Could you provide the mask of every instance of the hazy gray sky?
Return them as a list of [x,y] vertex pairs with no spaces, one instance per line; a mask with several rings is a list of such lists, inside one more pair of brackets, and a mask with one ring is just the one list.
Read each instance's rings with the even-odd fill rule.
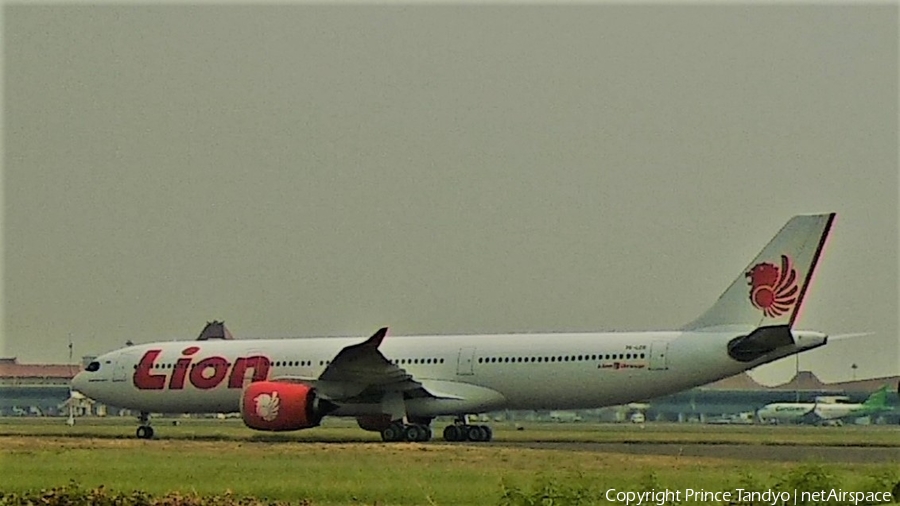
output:
[[[830,381],[850,379],[853,362],[860,378],[900,373],[898,315],[898,6],[584,5],[572,6],[127,6],[4,6],[4,326],[0,354],[26,361],[65,362],[69,333],[80,357],[134,342],[195,337],[208,319],[223,319],[237,336],[360,335],[389,324],[394,334],[662,329],[681,326],[709,306],[792,214],[836,210],[840,215],[799,325],[835,334],[870,330],[875,336],[832,344],[801,357],[801,366]],[[787,380],[795,364],[792,359],[758,372],[763,381]]]

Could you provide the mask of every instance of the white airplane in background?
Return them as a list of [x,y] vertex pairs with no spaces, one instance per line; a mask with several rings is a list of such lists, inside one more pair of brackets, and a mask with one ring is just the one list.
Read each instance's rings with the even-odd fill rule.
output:
[[669,394],[724,378],[772,361],[826,344],[826,334],[792,329],[834,219],[834,213],[793,217],[705,313],[682,328],[670,331],[485,335],[396,336],[386,339],[386,327],[362,342],[357,338],[317,338],[162,342],[133,346],[102,355],[74,377],[72,388],[104,404],[141,411],[138,438],[152,438],[149,413],[211,413],[240,412],[245,425],[255,430],[286,431],[316,427],[325,415],[355,417],[362,429],[380,432],[385,441],[427,441],[431,436],[430,422],[437,416],[455,415],[457,420],[442,431],[446,441],[490,441],[490,427],[466,424],[465,414],[502,410],[574,410],[626,404]]
[[845,419],[857,418],[876,415],[893,409],[887,402],[887,396],[889,389],[889,385],[885,385],[873,393],[862,403],[839,402],[817,398],[815,403],[787,402],[768,404],[757,411],[757,416],[762,423],[799,423],[804,422],[813,423],[838,422]]

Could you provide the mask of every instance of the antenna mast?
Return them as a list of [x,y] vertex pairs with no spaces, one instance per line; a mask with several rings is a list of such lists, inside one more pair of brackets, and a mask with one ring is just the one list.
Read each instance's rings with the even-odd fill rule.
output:
[[[66,422],[68,426],[72,426],[75,424],[74,413],[74,400],[71,380],[70,378],[69,391],[69,399],[67,400],[68,408],[68,417]],[[68,362],[70,370],[70,374],[71,376],[73,361],[73,348],[72,335],[70,331],[68,335],[68,345],[69,355]]]

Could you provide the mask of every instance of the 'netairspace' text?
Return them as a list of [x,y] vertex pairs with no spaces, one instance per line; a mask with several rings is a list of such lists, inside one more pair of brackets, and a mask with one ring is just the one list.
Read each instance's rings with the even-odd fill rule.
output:
[[753,491],[739,488],[728,491],[709,491],[698,489],[647,491],[639,492],[608,489],[605,495],[607,501],[632,506],[652,505],[663,506],[669,502],[712,502],[716,503],[749,502],[768,504],[774,506],[813,502],[839,502],[852,504],[867,503],[888,503],[894,501],[891,492],[864,492],[836,489],[813,491],[777,491],[769,489],[764,491]]

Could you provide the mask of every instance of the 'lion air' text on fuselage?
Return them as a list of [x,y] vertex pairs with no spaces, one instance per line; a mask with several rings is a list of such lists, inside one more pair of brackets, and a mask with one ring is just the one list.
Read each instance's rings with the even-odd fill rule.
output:
[[179,390],[184,388],[186,380],[197,389],[213,389],[223,383],[227,377],[227,388],[242,389],[247,371],[253,370],[252,382],[267,380],[271,363],[267,356],[257,355],[237,358],[232,366],[225,357],[218,356],[207,357],[193,364],[192,357],[201,349],[195,345],[181,351],[182,357],[177,360],[171,370],[171,374],[156,371],[156,361],[162,350],[158,349],[149,350],[143,355],[136,368],[133,377],[135,387],[142,390]]

